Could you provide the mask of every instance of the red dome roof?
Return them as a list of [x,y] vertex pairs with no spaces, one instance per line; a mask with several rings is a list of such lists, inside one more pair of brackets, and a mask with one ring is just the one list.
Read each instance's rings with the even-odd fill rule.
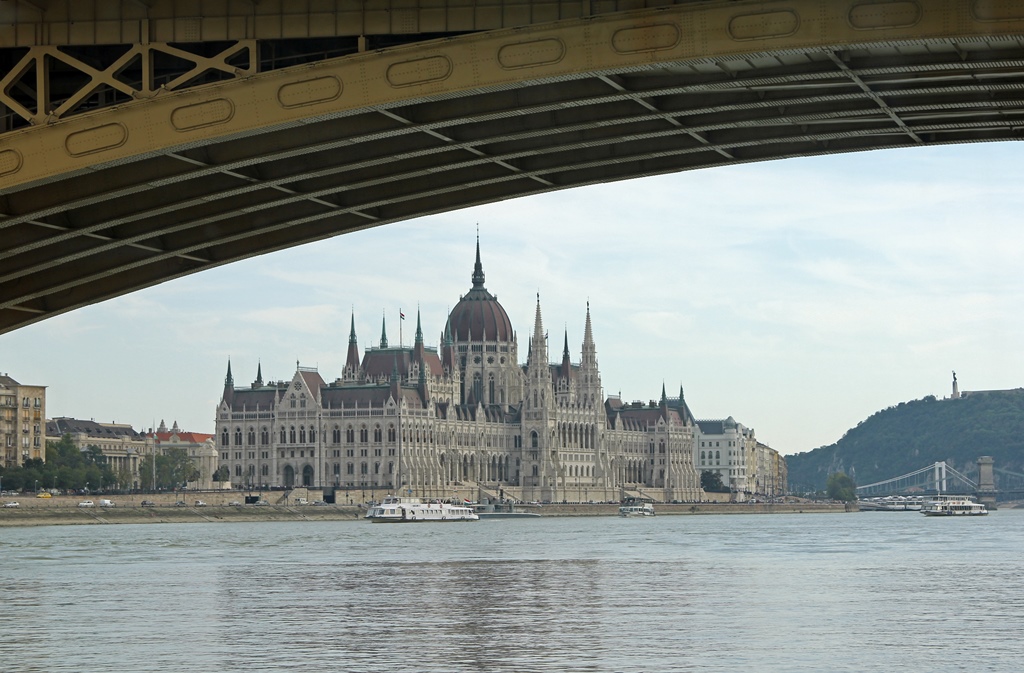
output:
[[488,341],[511,342],[514,337],[511,323],[505,311],[496,298],[484,288],[484,274],[482,269],[478,241],[476,255],[476,261],[472,278],[473,286],[469,293],[462,298],[449,315],[449,324],[453,341],[457,342],[476,341]]

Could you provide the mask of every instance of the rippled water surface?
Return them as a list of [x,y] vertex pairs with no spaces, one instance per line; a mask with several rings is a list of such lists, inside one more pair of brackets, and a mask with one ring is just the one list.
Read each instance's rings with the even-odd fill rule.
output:
[[1024,510],[1001,510],[983,519],[935,520],[911,513],[703,516],[662,516],[651,519],[563,518],[388,526],[357,522],[253,523],[85,526],[0,529],[3,623],[0,639],[0,669],[7,671],[316,671],[416,672],[505,671],[755,671],[759,673],[802,671],[1024,671]]

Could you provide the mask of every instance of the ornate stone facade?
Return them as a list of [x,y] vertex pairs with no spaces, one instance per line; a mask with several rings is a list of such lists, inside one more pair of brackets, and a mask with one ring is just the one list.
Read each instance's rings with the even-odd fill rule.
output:
[[419,313],[413,346],[389,346],[384,325],[378,347],[367,349],[360,359],[353,316],[345,367],[338,378],[328,384],[317,370],[299,366],[290,380],[264,383],[260,367],[250,387],[235,387],[229,362],[222,399],[216,411],[216,431],[221,470],[236,487],[279,487],[368,488],[441,496],[454,484],[478,486],[480,498],[515,498],[527,501],[608,501],[635,494],[661,501],[700,500],[702,493],[693,460],[695,422],[682,397],[643,405],[604,397],[588,305],[580,363],[571,363],[567,336],[559,365],[550,363],[539,295],[526,365],[519,365],[517,336],[504,309],[485,287],[478,243],[471,288],[448,315],[438,349],[425,346]]

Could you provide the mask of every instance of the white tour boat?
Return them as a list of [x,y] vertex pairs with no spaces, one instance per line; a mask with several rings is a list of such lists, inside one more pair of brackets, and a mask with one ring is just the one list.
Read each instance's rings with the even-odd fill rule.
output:
[[962,495],[938,495],[926,502],[921,509],[921,513],[927,516],[975,516],[988,514],[986,506],[974,500],[972,496]]
[[620,506],[619,511],[619,516],[626,517],[644,517],[655,516],[653,505],[649,503],[631,503]]
[[386,496],[381,504],[371,506],[365,517],[375,523],[395,522],[402,523],[444,521],[478,521],[479,517],[472,508],[464,503],[455,502],[444,500],[429,500],[425,501],[419,498],[395,496]]

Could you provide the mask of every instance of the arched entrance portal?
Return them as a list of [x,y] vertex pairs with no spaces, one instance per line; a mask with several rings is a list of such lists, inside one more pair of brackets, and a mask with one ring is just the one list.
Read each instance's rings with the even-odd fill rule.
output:
[[295,476],[294,468],[290,465],[286,465],[284,469],[283,479],[285,488],[291,488],[294,486]]
[[313,487],[314,472],[313,467],[308,465],[303,468],[302,483],[304,487]]

